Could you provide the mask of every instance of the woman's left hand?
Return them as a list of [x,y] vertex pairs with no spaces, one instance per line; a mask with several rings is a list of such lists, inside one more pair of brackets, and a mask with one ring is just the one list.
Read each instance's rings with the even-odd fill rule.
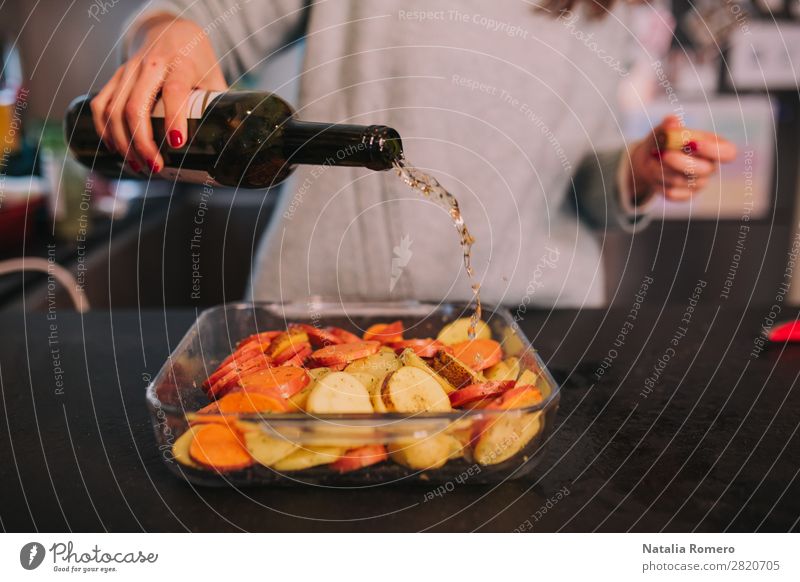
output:
[[716,171],[719,164],[732,161],[736,156],[736,146],[718,135],[707,133],[703,133],[703,139],[688,142],[683,150],[659,151],[654,136],[665,130],[682,130],[681,121],[675,116],[668,116],[653,131],[652,135],[635,145],[631,151],[631,162],[630,189],[633,204],[641,204],[660,192],[669,201],[687,201],[707,184],[709,179]]

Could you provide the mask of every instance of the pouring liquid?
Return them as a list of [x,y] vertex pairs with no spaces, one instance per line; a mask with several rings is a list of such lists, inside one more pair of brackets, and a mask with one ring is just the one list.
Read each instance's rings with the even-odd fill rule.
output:
[[469,279],[475,303],[475,309],[471,317],[468,335],[470,339],[474,339],[476,327],[482,316],[482,309],[480,297],[480,283],[475,280],[474,270],[471,264],[472,254],[472,247],[475,241],[468,229],[461,213],[458,201],[452,194],[442,187],[435,178],[407,164],[404,158],[398,157],[393,162],[393,166],[399,176],[407,185],[446,210],[450,216],[459,235],[459,240],[463,255],[463,264]]

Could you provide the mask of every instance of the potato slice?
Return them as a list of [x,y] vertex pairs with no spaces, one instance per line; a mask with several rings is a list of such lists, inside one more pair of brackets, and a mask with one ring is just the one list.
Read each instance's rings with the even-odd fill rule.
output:
[[255,461],[265,466],[272,466],[280,460],[288,456],[298,448],[297,444],[282,438],[275,436],[270,436],[263,428],[256,424],[252,423],[239,423],[242,433],[245,446]]
[[192,459],[189,453],[190,446],[196,431],[202,426],[198,425],[191,426],[175,441],[172,447],[172,454],[174,459],[182,465],[196,469],[202,469],[203,467]]
[[418,440],[403,440],[391,443],[387,446],[390,458],[397,463],[411,469],[418,470],[438,469],[447,463],[455,455],[454,451],[461,448],[460,444],[451,436],[441,434]]
[[529,369],[524,369],[519,375],[517,379],[517,385],[522,386],[526,385],[535,386],[538,379],[538,375],[533,371]]
[[498,464],[509,459],[521,451],[539,432],[542,426],[541,411],[517,416],[512,413],[507,413],[489,421],[477,440],[473,453],[476,462],[482,465]]
[[[457,319],[443,327],[439,332],[436,339],[447,345],[451,345],[465,341],[470,340],[468,333],[471,322],[471,318],[467,317]],[[491,329],[484,321],[480,321],[476,324],[475,333],[475,339],[491,339]]]
[[520,368],[519,359],[515,357],[511,357],[489,368],[485,372],[486,378],[491,381],[499,381],[516,380],[520,373]]
[[400,359],[403,365],[418,368],[429,373],[440,385],[445,391],[448,394],[456,390],[454,386],[444,378],[435,372],[422,358],[418,356],[414,350],[410,348],[406,348],[401,354]]
[[381,398],[381,389],[384,381],[385,375],[380,378],[366,372],[352,372],[351,375],[360,381],[367,389],[369,393],[371,403],[375,412],[382,413],[388,412]]
[[428,373],[418,368],[410,366],[405,366],[388,375],[384,381],[381,391],[381,396],[386,409],[392,412],[449,412],[452,408],[447,394],[435,379]]
[[478,374],[463,362],[454,356],[441,350],[435,357],[431,359],[431,366],[435,372],[456,388],[460,388],[467,385],[483,382],[485,378],[482,374]]
[[345,454],[347,447],[317,446],[301,446],[292,453],[275,463],[272,467],[278,471],[298,471],[321,465],[330,464],[334,462]]
[[313,368],[306,371],[310,377],[312,382],[318,380],[327,374],[332,372],[331,368],[325,367],[321,367],[317,368]]
[[347,372],[333,372],[324,376],[316,382],[315,388],[311,391],[306,404],[306,410],[313,414],[338,413],[372,413],[373,409],[367,389],[361,382]]
[[367,357],[352,362],[345,367],[344,371],[348,373],[361,372],[365,372],[379,378],[400,368],[401,364],[394,351],[383,346],[377,353]]

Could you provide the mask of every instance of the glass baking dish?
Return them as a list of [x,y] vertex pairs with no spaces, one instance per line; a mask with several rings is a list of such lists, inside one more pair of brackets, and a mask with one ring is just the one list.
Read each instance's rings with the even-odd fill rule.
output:
[[[282,414],[235,414],[231,420],[251,423],[270,437],[288,440],[301,447],[352,447],[379,443],[397,449],[412,443],[425,443],[452,436],[466,445],[459,456],[434,469],[416,470],[389,460],[346,473],[339,473],[324,465],[286,473],[256,463],[246,469],[223,473],[188,467],[177,462],[172,455],[172,444],[186,431],[196,411],[210,402],[200,385],[233,350],[240,339],[261,331],[285,328],[290,323],[307,323],[318,326],[337,326],[361,335],[373,323],[402,320],[406,339],[434,337],[445,324],[472,313],[466,305],[411,302],[363,303],[314,299],[300,303],[232,303],[203,311],[147,388],[147,401],[161,455],[174,473],[194,484],[212,486],[238,486],[281,484],[315,484],[348,486],[407,482],[488,484],[529,475],[540,460],[552,429],[560,396],[559,387],[508,311],[484,306],[484,320],[489,324],[494,338],[501,342],[506,357],[518,356],[521,368],[537,373],[536,385],[544,399],[534,406],[510,410],[468,409],[445,413],[310,415],[300,413]],[[497,432],[489,450],[474,438],[476,428],[493,426]]]

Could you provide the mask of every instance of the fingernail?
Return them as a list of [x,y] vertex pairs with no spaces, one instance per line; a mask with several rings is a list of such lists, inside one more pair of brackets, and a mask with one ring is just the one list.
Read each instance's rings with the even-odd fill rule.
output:
[[152,160],[148,160],[147,162],[150,169],[152,173],[158,173],[160,170],[160,168],[156,161]]
[[133,171],[137,173],[141,171],[141,168],[137,162],[133,160],[129,160],[129,164]]
[[657,148],[653,148],[650,153],[652,158],[655,159],[660,160],[662,156],[661,151],[661,150]]
[[697,151],[698,147],[697,143],[694,141],[689,141],[686,145],[684,149],[685,153],[692,153]]
[[180,131],[172,129],[168,135],[170,146],[174,148],[180,148],[183,144],[183,137]]

